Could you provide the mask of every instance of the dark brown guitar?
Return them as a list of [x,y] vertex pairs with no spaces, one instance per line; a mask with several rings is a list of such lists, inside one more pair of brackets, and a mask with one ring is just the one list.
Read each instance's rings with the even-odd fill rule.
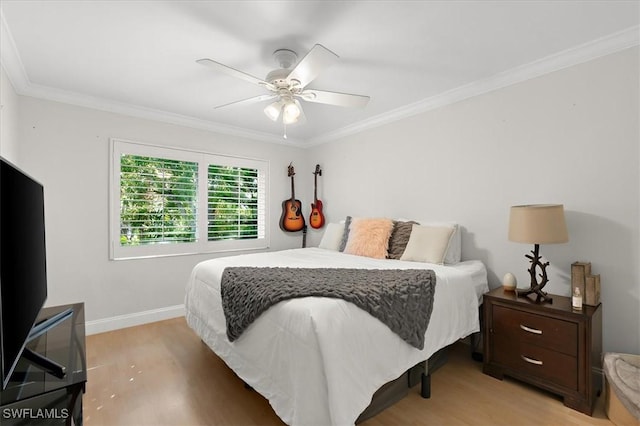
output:
[[295,198],[294,181],[294,167],[290,164],[288,167],[288,175],[291,179],[291,198],[282,202],[282,213],[280,223],[281,229],[288,232],[294,232],[302,230],[305,228],[305,221],[301,211],[301,202]]
[[325,219],[322,210],[323,206],[322,201],[317,198],[317,179],[318,175],[322,177],[322,172],[318,163],[315,168],[314,177],[314,201],[311,205],[311,211],[309,221],[312,228],[317,229],[321,228],[325,224]]

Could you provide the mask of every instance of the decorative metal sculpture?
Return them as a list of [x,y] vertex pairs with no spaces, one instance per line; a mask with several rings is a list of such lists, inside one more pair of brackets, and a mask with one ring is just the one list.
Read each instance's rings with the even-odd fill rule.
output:
[[[525,290],[516,290],[517,296],[527,296],[533,293],[537,294],[536,302],[542,301],[552,303],[552,299],[546,292],[542,291],[543,287],[547,284],[548,280],[546,269],[550,262],[541,262],[541,257],[539,254],[539,244],[535,244],[532,252],[533,256],[528,254],[524,256],[530,260],[532,266],[527,270],[530,274],[531,280],[530,288]],[[539,267],[541,271],[539,275],[542,281],[538,282],[537,277],[537,271]]]

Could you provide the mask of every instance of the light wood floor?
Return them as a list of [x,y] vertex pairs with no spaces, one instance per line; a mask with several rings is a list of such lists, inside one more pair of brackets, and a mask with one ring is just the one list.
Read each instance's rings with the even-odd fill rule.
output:
[[[243,383],[189,328],[183,318],[169,320],[87,337],[88,379],[87,390],[83,398],[85,425],[283,425],[266,400],[254,391],[245,389]],[[400,425],[614,425],[604,415],[602,395],[597,402],[592,418],[564,406],[558,397],[508,378],[500,381],[483,374],[481,364],[471,360],[466,344],[458,343],[450,353],[448,363],[432,376],[432,397],[426,401],[419,396],[419,386],[413,387],[407,397],[379,415],[364,422],[362,426]]]

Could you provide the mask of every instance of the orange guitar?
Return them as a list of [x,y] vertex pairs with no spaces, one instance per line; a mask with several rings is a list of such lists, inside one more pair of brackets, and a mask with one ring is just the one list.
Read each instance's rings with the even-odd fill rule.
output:
[[317,199],[317,176],[323,174],[318,163],[315,168],[314,177],[314,201],[311,205],[311,211],[309,220],[311,227],[317,229],[321,228],[325,224],[325,220],[324,216],[322,212],[323,205],[321,200]]
[[288,175],[291,179],[291,198],[282,202],[282,209],[283,209],[280,221],[280,226],[282,230],[289,232],[294,232],[302,230],[305,228],[305,221],[301,211],[301,202],[295,198],[294,181],[294,167],[290,164],[288,167]]

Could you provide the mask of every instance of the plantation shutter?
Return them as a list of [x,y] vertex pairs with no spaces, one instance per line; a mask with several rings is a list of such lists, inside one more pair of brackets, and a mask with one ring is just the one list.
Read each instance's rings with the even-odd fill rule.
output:
[[110,206],[110,258],[115,260],[229,251],[265,249],[269,247],[269,230],[267,224],[267,196],[269,165],[267,161],[150,145],[121,140],[111,139]]
[[197,188],[198,163],[192,162],[123,154],[120,163],[120,245],[136,245],[192,242],[196,241]]
[[209,241],[253,239],[264,238],[265,216],[264,205],[265,183],[264,174],[257,169],[252,168],[236,167],[209,164],[207,173],[208,181],[207,193],[208,199],[207,235]]

